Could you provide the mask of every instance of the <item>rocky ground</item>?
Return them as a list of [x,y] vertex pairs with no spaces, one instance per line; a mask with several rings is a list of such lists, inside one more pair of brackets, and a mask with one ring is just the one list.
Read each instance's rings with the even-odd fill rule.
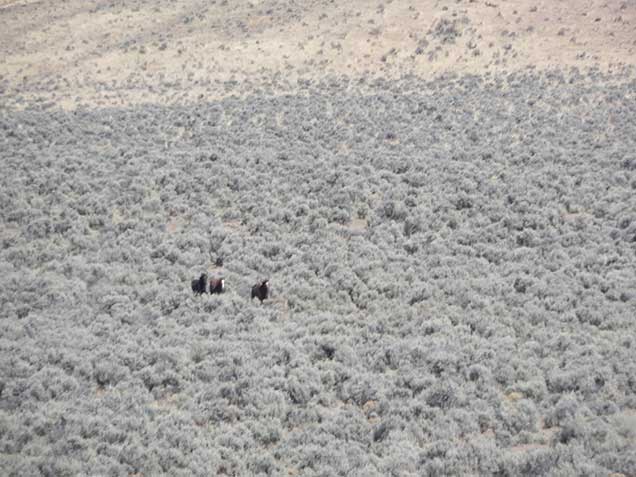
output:
[[[393,1],[389,2],[137,2],[0,2],[0,417],[0,466],[9,475],[303,475],[573,475],[636,476],[636,69],[636,8],[628,2]],[[189,282],[203,271],[226,278],[226,294],[193,298]],[[249,287],[261,277],[270,277],[273,297],[263,305],[249,301]]]

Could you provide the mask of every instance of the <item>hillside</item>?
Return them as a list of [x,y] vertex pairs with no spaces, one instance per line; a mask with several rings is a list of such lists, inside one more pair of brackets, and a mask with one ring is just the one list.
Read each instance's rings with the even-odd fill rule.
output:
[[299,80],[317,81],[326,77],[397,79],[409,74],[429,80],[442,74],[502,74],[531,68],[541,70],[597,67],[604,72],[619,72],[624,65],[633,66],[636,60],[636,6],[626,1],[478,1],[438,0],[373,2],[365,1],[336,2],[332,0],[282,1],[137,1],[63,2],[0,0],[0,54],[4,60],[1,81],[4,99],[12,103],[39,100],[67,108],[78,106],[125,106],[148,102],[166,104],[215,100],[228,94],[248,94],[257,88],[295,90]]
[[[636,476],[636,133],[635,6],[627,2],[446,2],[305,2],[243,2],[0,2],[0,305],[0,467],[7,476],[146,476],[235,475],[308,476],[573,475]],[[226,278],[225,294],[194,297],[189,282],[203,272]],[[263,304],[249,300],[251,284],[269,277],[273,296]]]

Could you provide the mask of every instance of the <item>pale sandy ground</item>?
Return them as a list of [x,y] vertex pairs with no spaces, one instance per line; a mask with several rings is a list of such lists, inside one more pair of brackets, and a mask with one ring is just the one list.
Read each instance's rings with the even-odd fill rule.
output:
[[313,0],[302,2],[266,0],[150,2],[0,0],[0,100],[5,106],[30,104],[33,100],[71,108],[78,105],[116,106],[142,102],[175,103],[218,98],[228,94],[244,94],[263,87],[273,92],[293,90],[299,78],[314,81],[324,78],[397,78],[411,73],[428,79],[444,73],[473,74],[510,72],[527,68],[548,69],[577,67],[582,70],[597,67],[602,71],[617,71],[636,63],[636,2],[616,0],[520,0],[449,0],[337,1]]

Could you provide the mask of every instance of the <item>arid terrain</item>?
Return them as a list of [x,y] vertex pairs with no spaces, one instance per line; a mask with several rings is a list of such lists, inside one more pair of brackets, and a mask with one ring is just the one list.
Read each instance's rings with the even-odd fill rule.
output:
[[429,80],[442,74],[499,74],[531,68],[539,70],[599,67],[603,71],[617,71],[636,62],[636,6],[630,1],[531,1],[433,0],[376,2],[366,1],[336,2],[332,0],[282,1],[165,1],[87,2],[76,0],[61,2],[0,0],[0,48],[3,101],[25,105],[34,101],[51,102],[58,107],[128,106],[147,102],[165,104],[216,100],[228,94],[248,94],[259,89],[294,92],[299,81],[319,81],[323,78],[373,79],[377,77],[394,80],[410,75]]
[[[62,2],[0,1],[0,474],[10,476],[434,476],[451,475],[636,477],[636,5],[629,1],[360,1]],[[203,272],[226,279],[223,295],[193,296],[189,282]],[[251,284],[269,277],[273,295],[262,304],[249,300]]]

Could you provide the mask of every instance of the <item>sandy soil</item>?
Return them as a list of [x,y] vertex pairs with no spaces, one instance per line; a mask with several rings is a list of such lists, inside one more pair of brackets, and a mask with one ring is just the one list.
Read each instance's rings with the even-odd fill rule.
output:
[[372,2],[364,1],[339,2],[312,0],[300,4],[272,0],[154,2],[85,2],[73,0],[64,3],[41,1],[0,1],[0,70],[1,100],[6,104],[28,104],[35,100],[65,107],[121,105],[140,102],[179,103],[252,92],[255,88],[292,91],[298,80],[318,81],[322,78],[346,76],[352,78],[419,76],[427,78],[446,73],[473,74],[516,71],[530,67],[539,69],[596,67],[611,72],[636,62],[636,3],[616,0],[558,1],[441,1],[437,0]]

